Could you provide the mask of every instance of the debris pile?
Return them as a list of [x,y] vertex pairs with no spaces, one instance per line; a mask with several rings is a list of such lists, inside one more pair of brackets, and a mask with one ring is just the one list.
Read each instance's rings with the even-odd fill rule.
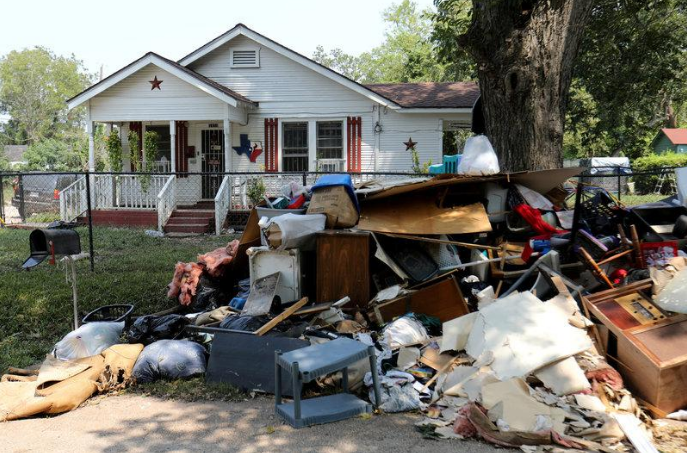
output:
[[[687,259],[682,250],[687,243],[687,209],[670,201],[628,209],[605,190],[567,181],[583,169],[564,169],[509,174],[441,175],[437,177],[371,181],[354,187],[349,175],[325,175],[312,188],[289,182],[279,198],[268,198],[252,211],[241,239],[201,256],[196,263],[177,263],[168,296],[180,303],[176,312],[139,317],[121,329],[127,342],[145,346],[132,373],[140,381],[181,378],[204,373],[208,381],[230,383],[245,390],[275,393],[275,411],[286,421],[297,427],[338,420],[376,409],[386,412],[422,411],[417,427],[425,436],[437,438],[479,438],[498,445],[533,451],[556,448],[604,451],[649,450],[652,420],[687,407],[687,316]],[[301,394],[328,395],[303,400]]]

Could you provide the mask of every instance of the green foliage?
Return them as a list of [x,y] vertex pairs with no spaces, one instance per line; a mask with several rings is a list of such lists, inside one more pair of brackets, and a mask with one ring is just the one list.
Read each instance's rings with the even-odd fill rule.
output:
[[31,144],[24,154],[24,158],[27,162],[24,169],[26,170],[45,171],[81,171],[87,168],[88,154],[88,144],[81,140],[68,142],[70,141],[55,139],[47,139]]
[[[660,155],[650,155],[633,160],[632,166],[634,172],[648,172],[660,170],[664,168],[681,167],[687,166],[687,154],[668,153]],[[637,175],[632,178],[635,183],[635,191],[639,194],[646,194],[654,192],[658,181],[659,175]],[[668,193],[672,190],[668,181],[666,181],[661,189],[661,193]]]
[[259,177],[253,177],[248,180],[247,191],[247,195],[253,206],[257,205],[263,198],[266,193],[266,187],[263,178]]
[[113,128],[109,135],[105,138],[106,142],[106,146],[110,170],[114,172],[121,172],[123,167],[122,157],[122,149],[121,140],[118,131]]
[[140,149],[138,133],[132,130],[129,130],[127,137],[130,152],[129,159],[130,159],[131,171],[138,171],[140,168],[139,153]]
[[477,76],[476,66],[471,56],[465,50],[465,46],[458,44],[458,36],[466,33],[470,25],[472,17],[472,2],[468,0],[433,0],[437,11],[430,15],[433,27],[431,38],[435,45],[438,58],[446,64],[447,70],[447,79],[459,81],[476,80]]
[[5,155],[4,154],[4,149],[0,148],[0,171],[5,171],[9,170],[9,161]]
[[429,172],[429,168],[432,164],[432,159],[424,163],[420,162],[419,154],[415,147],[413,147],[408,151],[410,151],[412,164],[411,171],[416,174],[426,174]]
[[319,45],[313,56],[314,60],[341,73],[346,76],[362,83],[382,83],[436,81],[443,81],[470,78],[465,74],[457,69],[458,65],[453,60],[448,62],[441,58],[432,40],[432,12],[429,8],[420,12],[416,3],[410,0],[403,0],[399,3],[393,4],[382,13],[387,27],[383,44],[357,56],[348,55],[340,49],[334,49],[328,52]]
[[143,147],[145,164],[144,173],[141,179],[141,185],[143,190],[147,191],[150,185],[151,177],[151,173],[154,169],[154,165],[158,150],[158,134],[153,131],[146,131],[143,137]]
[[573,85],[566,126],[566,154],[581,156],[625,155],[634,158],[651,152],[650,143],[660,127],[667,127],[669,107],[679,111],[684,108],[687,97],[687,86],[684,82],[687,57],[684,50],[687,45],[687,0],[626,1],[602,0],[596,2],[581,45],[574,72],[576,81]]
[[76,109],[68,112],[65,100],[85,89],[91,83],[91,76],[85,72],[83,64],[73,56],[67,57],[58,56],[46,48],[37,47],[11,52],[0,59],[0,113],[8,114],[11,118],[7,125],[3,128],[3,134],[12,143],[35,143],[44,139],[69,137],[80,131],[84,116],[84,109]]

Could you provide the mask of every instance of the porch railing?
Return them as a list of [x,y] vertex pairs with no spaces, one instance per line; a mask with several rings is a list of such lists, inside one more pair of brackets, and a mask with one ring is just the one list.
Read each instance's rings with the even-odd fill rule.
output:
[[94,175],[94,209],[142,209],[151,210],[157,208],[158,195],[168,180],[168,175],[145,175],[124,174],[120,175]]
[[60,218],[62,221],[69,222],[74,220],[86,212],[88,208],[87,199],[86,180],[86,176],[81,176],[74,182],[59,192],[60,214]]
[[173,175],[168,177],[166,182],[160,191],[157,196],[158,229],[158,231],[162,232],[167,221],[168,221],[176,207],[176,177]]
[[214,199],[215,213],[215,231],[216,235],[220,235],[224,220],[226,217],[231,207],[231,200],[232,196],[231,186],[232,176],[225,175]]

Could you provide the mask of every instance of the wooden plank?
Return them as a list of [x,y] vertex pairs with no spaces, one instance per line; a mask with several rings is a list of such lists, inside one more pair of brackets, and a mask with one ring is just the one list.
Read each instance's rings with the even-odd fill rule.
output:
[[277,325],[289,317],[293,314],[299,309],[306,305],[308,301],[307,296],[297,302],[282,313],[271,320],[255,332],[255,335],[261,336],[268,332]]

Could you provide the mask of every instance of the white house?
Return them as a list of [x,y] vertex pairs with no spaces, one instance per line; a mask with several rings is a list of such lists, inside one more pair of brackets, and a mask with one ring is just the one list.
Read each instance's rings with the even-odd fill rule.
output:
[[[129,155],[127,132],[134,129],[141,138],[145,131],[155,130],[161,139],[155,167],[159,172],[172,174],[155,176],[142,189],[139,175],[121,176],[115,186],[110,176],[96,176],[94,188],[97,209],[116,210],[119,218],[126,217],[128,208],[158,213],[158,226],[163,229],[176,209],[205,201],[202,207],[212,209],[218,226],[230,209],[245,209],[246,200],[240,197],[247,176],[222,174],[228,172],[275,172],[275,179],[284,179],[283,172],[342,171],[361,175],[373,172],[406,172],[411,170],[411,155],[405,143],[413,141],[422,161],[441,162],[443,131],[470,127],[472,107],[479,95],[476,84],[467,82],[361,85],[254,31],[240,24],[175,62],[150,52],[67,101],[69,108],[86,106],[90,140],[89,168],[95,170],[93,132],[95,123],[116,125],[120,131],[125,157]],[[63,218],[81,214],[83,181],[78,182],[65,194]]]

